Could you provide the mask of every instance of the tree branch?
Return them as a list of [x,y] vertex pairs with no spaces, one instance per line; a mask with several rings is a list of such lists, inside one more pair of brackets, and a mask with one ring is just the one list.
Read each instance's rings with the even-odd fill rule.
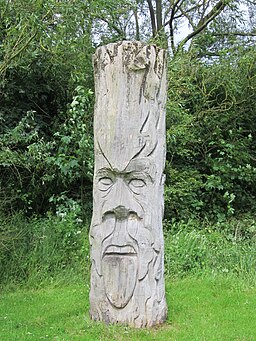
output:
[[207,1],[208,0],[203,0],[202,7],[202,11],[200,20],[202,20],[208,8],[209,8],[210,2],[209,0]]
[[156,16],[157,28],[157,32],[159,32],[162,28],[162,0],[156,0]]
[[204,24],[208,25],[208,23],[214,19],[226,6],[225,0],[223,1],[219,1],[205,17],[201,18],[198,24],[198,27],[203,26]]
[[207,27],[208,24],[212,21],[223,11],[226,6],[226,5],[225,1],[219,1],[206,16],[201,19],[198,24],[195,30],[182,40],[178,47],[178,51],[179,50],[191,39],[197,35],[203,30]]
[[181,3],[180,6],[182,4],[183,0],[176,0],[178,1],[174,2],[173,7],[167,10],[170,11],[171,11],[171,15],[170,19],[163,23],[165,24],[162,25],[166,26],[169,25],[170,27],[171,21],[172,23],[174,19],[176,19],[175,13],[176,14],[177,12],[177,7],[181,1]]
[[169,24],[170,33],[170,37],[171,47],[173,54],[175,53],[176,49],[174,43],[174,32],[173,23],[175,14],[177,11],[177,7],[180,2],[180,1],[184,1],[182,0],[177,0],[176,3],[175,1],[171,10],[171,16],[169,20],[165,25]]
[[124,37],[125,35],[122,29],[121,30],[118,26],[111,22],[106,18],[98,16],[98,19],[103,21],[103,22],[107,23],[109,27],[115,30],[120,36]]
[[136,32],[135,36],[137,41],[140,40],[140,30],[139,25],[138,14],[138,0],[136,1],[137,7],[136,5],[133,9],[133,12],[135,20],[135,26]]
[[156,29],[156,24],[154,10],[152,3],[152,1],[151,0],[147,0],[147,1],[149,8],[151,22],[152,30],[153,37],[157,36],[156,35],[157,30]]
[[[203,4],[199,4],[197,5],[192,7],[185,12],[186,14],[191,12],[196,9],[201,7],[202,5]],[[183,17],[184,10],[183,13],[181,13],[175,16],[174,18],[175,19],[173,20],[178,19],[182,17]],[[179,11],[181,8],[182,2],[179,6]]]
[[189,23],[193,29],[194,31],[196,28],[196,27],[192,20],[193,19],[189,16],[188,12],[190,11],[185,11],[187,12],[183,11],[184,10],[180,7],[179,6],[180,13],[181,11],[181,16],[185,17],[185,19],[186,17]]
[[0,68],[0,74],[4,73],[7,68],[8,68],[8,64],[15,58],[25,50],[25,49],[35,37],[37,34],[37,30],[27,41],[21,48],[9,57],[6,58]]

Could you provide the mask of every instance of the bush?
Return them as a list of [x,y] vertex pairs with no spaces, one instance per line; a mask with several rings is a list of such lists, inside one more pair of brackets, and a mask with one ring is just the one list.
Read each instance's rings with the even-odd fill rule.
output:
[[92,111],[92,92],[80,86],[75,91],[72,101],[63,115],[63,120],[60,119],[53,135],[46,136],[41,130],[36,118],[35,112],[28,112],[13,129],[10,129],[0,137],[0,170],[1,174],[0,185],[0,207],[7,212],[21,210],[29,215],[45,213],[51,209],[55,211],[58,198],[64,194],[68,197],[88,206],[87,211],[92,207],[86,203],[91,201],[91,196],[93,165]]
[[200,217],[202,220],[206,218],[217,221],[255,209],[256,183],[256,143],[253,137],[256,129],[255,102],[255,48],[233,54],[211,63],[203,63],[194,59],[187,53],[179,56],[170,63],[169,74],[169,91],[167,105],[167,128],[166,199],[166,218],[188,219]]

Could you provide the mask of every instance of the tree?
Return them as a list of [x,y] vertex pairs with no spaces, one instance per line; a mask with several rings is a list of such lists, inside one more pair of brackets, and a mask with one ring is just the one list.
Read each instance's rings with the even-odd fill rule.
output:
[[[220,32],[217,28],[229,22],[228,31],[221,33],[230,36],[238,36],[255,37],[255,26],[250,16],[256,6],[250,0],[244,0],[242,3],[235,0],[218,1],[214,0],[202,0],[198,1],[190,0],[173,0],[169,1],[161,0],[149,0],[145,1],[138,0],[134,1],[125,1],[124,4],[108,1],[106,6],[101,4],[94,13],[95,20],[93,24],[97,26],[102,21],[107,24],[109,30],[118,39],[122,38],[144,40],[151,39],[164,47],[168,46],[173,56],[189,45],[193,45],[193,41],[204,32],[207,28],[211,28],[212,34],[218,35]],[[251,22],[250,28],[245,24]],[[97,31],[96,39],[100,38]],[[244,27],[238,24],[244,22]],[[230,25],[230,18],[234,24]]]
[[[53,194],[71,191],[74,197],[74,191],[69,189],[67,184],[72,183],[73,187],[78,188],[82,181],[85,187],[90,181],[90,176],[86,176],[91,159],[86,160],[84,164],[75,165],[73,160],[78,150],[82,151],[86,143],[82,141],[81,132],[88,135],[91,129],[92,121],[91,103],[93,99],[90,90],[93,86],[92,62],[91,23],[88,5],[82,2],[73,3],[61,2],[53,0],[48,2],[19,0],[14,2],[1,0],[1,18],[0,39],[1,43],[0,68],[0,106],[1,133],[0,142],[0,201],[4,210],[24,209],[28,212],[44,213],[49,207],[49,199]],[[82,169],[80,176],[74,175],[72,181],[68,180],[64,170],[67,165],[71,167],[68,171],[75,175],[78,167]],[[75,114],[79,121],[77,125],[70,124],[70,120],[74,119]],[[68,155],[65,160],[60,158],[63,148]],[[70,108],[75,98],[79,98],[79,103]],[[69,145],[67,141],[74,130],[75,131]],[[82,101],[84,106],[84,113],[79,109]],[[55,163],[51,159],[55,157]]]
[[[248,198],[242,202],[250,202],[253,192],[248,184],[254,183],[248,169],[236,167],[239,163],[238,153],[244,156],[243,162],[254,169],[254,143],[234,129],[233,122],[239,122],[238,127],[252,131],[249,122],[254,122],[253,113],[254,99],[252,94],[254,75],[253,58],[255,51],[252,44],[255,31],[255,20],[250,15],[256,5],[248,0],[243,0],[248,16],[244,15],[243,10],[236,1],[184,1],[123,0],[119,2],[111,0],[102,2],[98,0],[72,2],[52,0],[47,2],[26,0],[9,1],[0,0],[1,8],[0,45],[0,133],[0,200],[3,210],[24,209],[31,213],[43,213],[68,200],[85,201],[85,193],[90,193],[92,166],[92,139],[93,83],[92,56],[95,45],[123,39],[138,39],[168,47],[172,57],[169,63],[168,131],[167,196],[176,207],[167,206],[168,217],[178,211],[177,216],[185,216],[184,209],[196,205],[201,213],[206,202],[216,202],[216,212],[222,205],[227,212],[227,205],[239,208],[238,198]],[[216,166],[211,166],[202,149],[202,136],[208,149],[216,151],[210,155],[216,163],[221,158],[217,151],[223,152],[222,140],[227,144],[238,146],[232,167],[248,175],[246,185],[248,196],[242,190],[238,180],[234,192],[228,178],[231,173],[226,167],[224,174],[216,176]],[[219,179],[223,176],[226,180],[224,193],[217,188],[218,184],[210,185],[212,179]],[[233,131],[236,143],[227,136],[226,127]],[[188,24],[191,31],[180,36],[179,31]],[[175,176],[178,180],[175,194],[169,190],[175,187],[172,181]],[[239,114],[239,105],[234,103],[242,103],[245,116]],[[215,128],[222,121],[217,139]],[[237,196],[232,200],[230,192]],[[240,78],[231,78],[230,74]],[[226,84],[221,80],[225,76]],[[227,103],[233,103],[229,109]]]
[[226,55],[211,63],[198,60],[190,52],[170,62],[169,77],[170,84],[167,106],[167,131],[166,202],[165,209],[167,218],[173,217],[187,219],[197,217],[218,220],[255,209],[256,168],[255,117],[255,47],[245,48],[241,47],[235,54]]

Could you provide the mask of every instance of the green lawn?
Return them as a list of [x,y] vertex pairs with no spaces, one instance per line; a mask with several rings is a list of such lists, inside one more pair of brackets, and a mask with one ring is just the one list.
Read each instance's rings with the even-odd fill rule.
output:
[[215,340],[252,340],[256,340],[256,287],[242,279],[224,275],[222,276],[188,277],[184,279],[166,280],[166,288],[169,311],[168,321],[162,326],[157,328],[136,330],[123,326],[107,326],[101,323],[95,323],[90,320],[88,312],[89,307],[88,298],[89,288],[88,283],[78,280],[76,284],[52,284],[41,289],[34,290],[30,289],[19,289],[13,292],[5,291],[1,294],[0,309],[0,341],[41,340],[130,340]]

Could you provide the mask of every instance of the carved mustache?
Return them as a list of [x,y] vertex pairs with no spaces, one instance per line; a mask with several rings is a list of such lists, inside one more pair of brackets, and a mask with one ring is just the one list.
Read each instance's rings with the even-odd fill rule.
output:
[[135,249],[133,245],[128,244],[128,245],[119,246],[113,245],[108,245],[104,252],[104,255],[123,255],[121,256],[130,255],[137,255],[137,251]]
[[[107,236],[102,242],[101,257],[112,256],[118,256],[123,257],[128,256],[139,257],[140,261],[138,265],[138,279],[144,278],[147,272],[148,264],[152,261],[154,254],[152,244],[152,235],[148,229],[144,228],[144,224],[142,220],[137,216],[135,212],[130,213],[128,210],[123,210],[122,214],[127,213],[129,218],[121,220],[114,217],[108,222],[108,219],[104,223],[107,227],[109,223],[112,223],[113,228],[112,233]],[[121,210],[119,206],[118,211],[119,215]]]
[[[105,211],[102,223],[93,225],[91,229],[91,238],[98,241],[101,246],[92,248],[92,259],[94,259],[97,273],[102,276],[102,260],[105,255],[114,255],[140,257],[141,261],[138,270],[138,278],[141,279],[146,275],[149,264],[153,258],[153,250],[152,246],[153,242],[151,233],[144,225],[143,219],[140,218],[135,211],[129,210],[125,207],[118,207]],[[117,219],[116,214],[122,217],[128,217],[123,219]]]

